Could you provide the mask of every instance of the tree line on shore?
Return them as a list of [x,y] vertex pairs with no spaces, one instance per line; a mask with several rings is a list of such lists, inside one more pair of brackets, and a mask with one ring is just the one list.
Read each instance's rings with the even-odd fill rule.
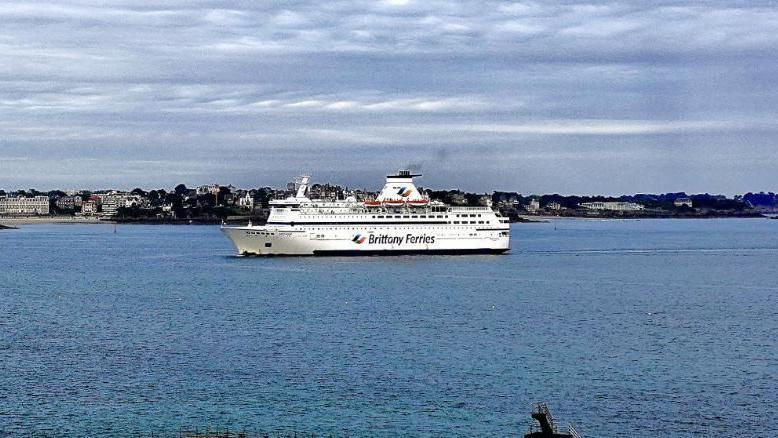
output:
[[[647,212],[668,212],[684,214],[720,212],[741,213],[778,211],[778,195],[772,192],[749,193],[732,197],[712,194],[688,194],[681,192],[658,194],[640,194],[616,196],[547,194],[543,195],[524,195],[517,192],[496,191],[491,194],[483,194],[454,190],[438,190],[422,189],[429,197],[449,204],[469,206],[482,205],[492,205],[509,215],[528,214],[549,214],[574,215],[581,211],[581,205],[598,202],[638,203]],[[252,189],[237,189],[231,186],[204,186],[194,189],[180,183],[173,190],[155,189],[148,191],[138,188],[123,193],[138,201],[119,206],[113,214],[118,219],[173,219],[224,218],[237,215],[262,215],[266,213],[270,200],[292,194],[290,188],[278,189],[267,187]],[[69,194],[59,190],[44,192],[31,189],[11,192],[0,190],[0,197],[11,196],[19,197],[48,196],[52,214],[74,214],[81,213],[78,206],[91,201],[98,202],[106,196],[116,196],[117,191],[108,190],[84,191]],[[336,185],[313,184],[311,188],[311,197],[341,198],[347,193],[354,193],[359,200],[372,198],[377,193],[364,190],[349,190]],[[72,205],[57,202],[67,197],[78,198]],[[688,204],[683,202],[678,206],[678,200],[688,200]]]

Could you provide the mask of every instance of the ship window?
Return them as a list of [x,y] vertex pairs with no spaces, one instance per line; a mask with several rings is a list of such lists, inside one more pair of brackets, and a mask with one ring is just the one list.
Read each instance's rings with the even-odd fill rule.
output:
[[482,224],[485,222],[483,221],[478,221],[478,224]]
[[404,215],[401,217],[405,218],[409,218],[409,216],[408,215]]
[[398,215],[397,215],[396,215],[393,217],[398,219],[402,217]]
[[269,248],[270,247],[272,246],[272,243],[268,243],[270,242],[266,243],[265,244],[264,246]]
[[457,224],[461,223],[459,222],[461,221],[455,221],[452,223]]
[[420,218],[425,218],[428,216],[424,215],[420,215]]
[[472,217],[476,217],[476,215],[475,214],[471,214],[468,216]]
[[416,215],[412,215],[411,218],[418,218],[418,216]]

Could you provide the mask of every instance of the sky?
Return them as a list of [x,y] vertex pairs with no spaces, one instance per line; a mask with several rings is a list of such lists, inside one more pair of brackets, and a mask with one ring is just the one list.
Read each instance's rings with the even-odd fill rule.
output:
[[314,181],[377,189],[386,175],[404,167],[423,173],[420,186],[478,191],[509,190],[525,193],[608,194],[683,191],[733,194],[778,188],[778,6],[768,1],[671,2],[658,0],[598,2],[552,0],[540,2],[421,0],[350,1],[60,0],[56,2],[3,0],[0,4],[0,189],[152,188],[219,183],[242,187],[279,186],[298,174],[311,174]]

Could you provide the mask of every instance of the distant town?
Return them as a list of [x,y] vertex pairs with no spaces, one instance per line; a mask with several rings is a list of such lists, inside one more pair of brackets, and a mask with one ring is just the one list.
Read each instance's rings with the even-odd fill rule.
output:
[[[267,217],[269,200],[286,197],[295,191],[295,183],[290,183],[284,188],[263,187],[248,189],[237,188],[231,185],[210,184],[191,188],[181,183],[170,190],[164,189],[146,190],[139,188],[130,191],[104,190],[53,191],[41,192],[33,189],[13,191],[0,190],[0,219],[28,219],[60,221],[91,221],[157,223],[209,223],[232,222],[250,219],[261,221]],[[429,198],[454,205],[491,206],[515,221],[552,216],[570,217],[629,218],[757,217],[778,213],[778,195],[772,192],[748,193],[741,196],[727,197],[722,195],[677,193],[624,195],[619,197],[597,196],[525,195],[516,192],[470,193],[459,190],[441,190],[421,189]],[[351,189],[327,183],[311,185],[309,195],[313,199],[342,199],[350,195],[360,201],[374,198],[378,193],[359,189]]]

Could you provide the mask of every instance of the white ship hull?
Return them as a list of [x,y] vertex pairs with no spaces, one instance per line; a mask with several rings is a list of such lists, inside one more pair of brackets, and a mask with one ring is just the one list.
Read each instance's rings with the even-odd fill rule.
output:
[[424,226],[410,227],[331,227],[324,231],[319,228],[298,226],[292,227],[242,226],[244,227],[222,227],[222,231],[231,239],[240,255],[395,255],[420,253],[449,254],[502,253],[510,249],[507,228],[477,231],[468,227],[462,227],[458,230]]

